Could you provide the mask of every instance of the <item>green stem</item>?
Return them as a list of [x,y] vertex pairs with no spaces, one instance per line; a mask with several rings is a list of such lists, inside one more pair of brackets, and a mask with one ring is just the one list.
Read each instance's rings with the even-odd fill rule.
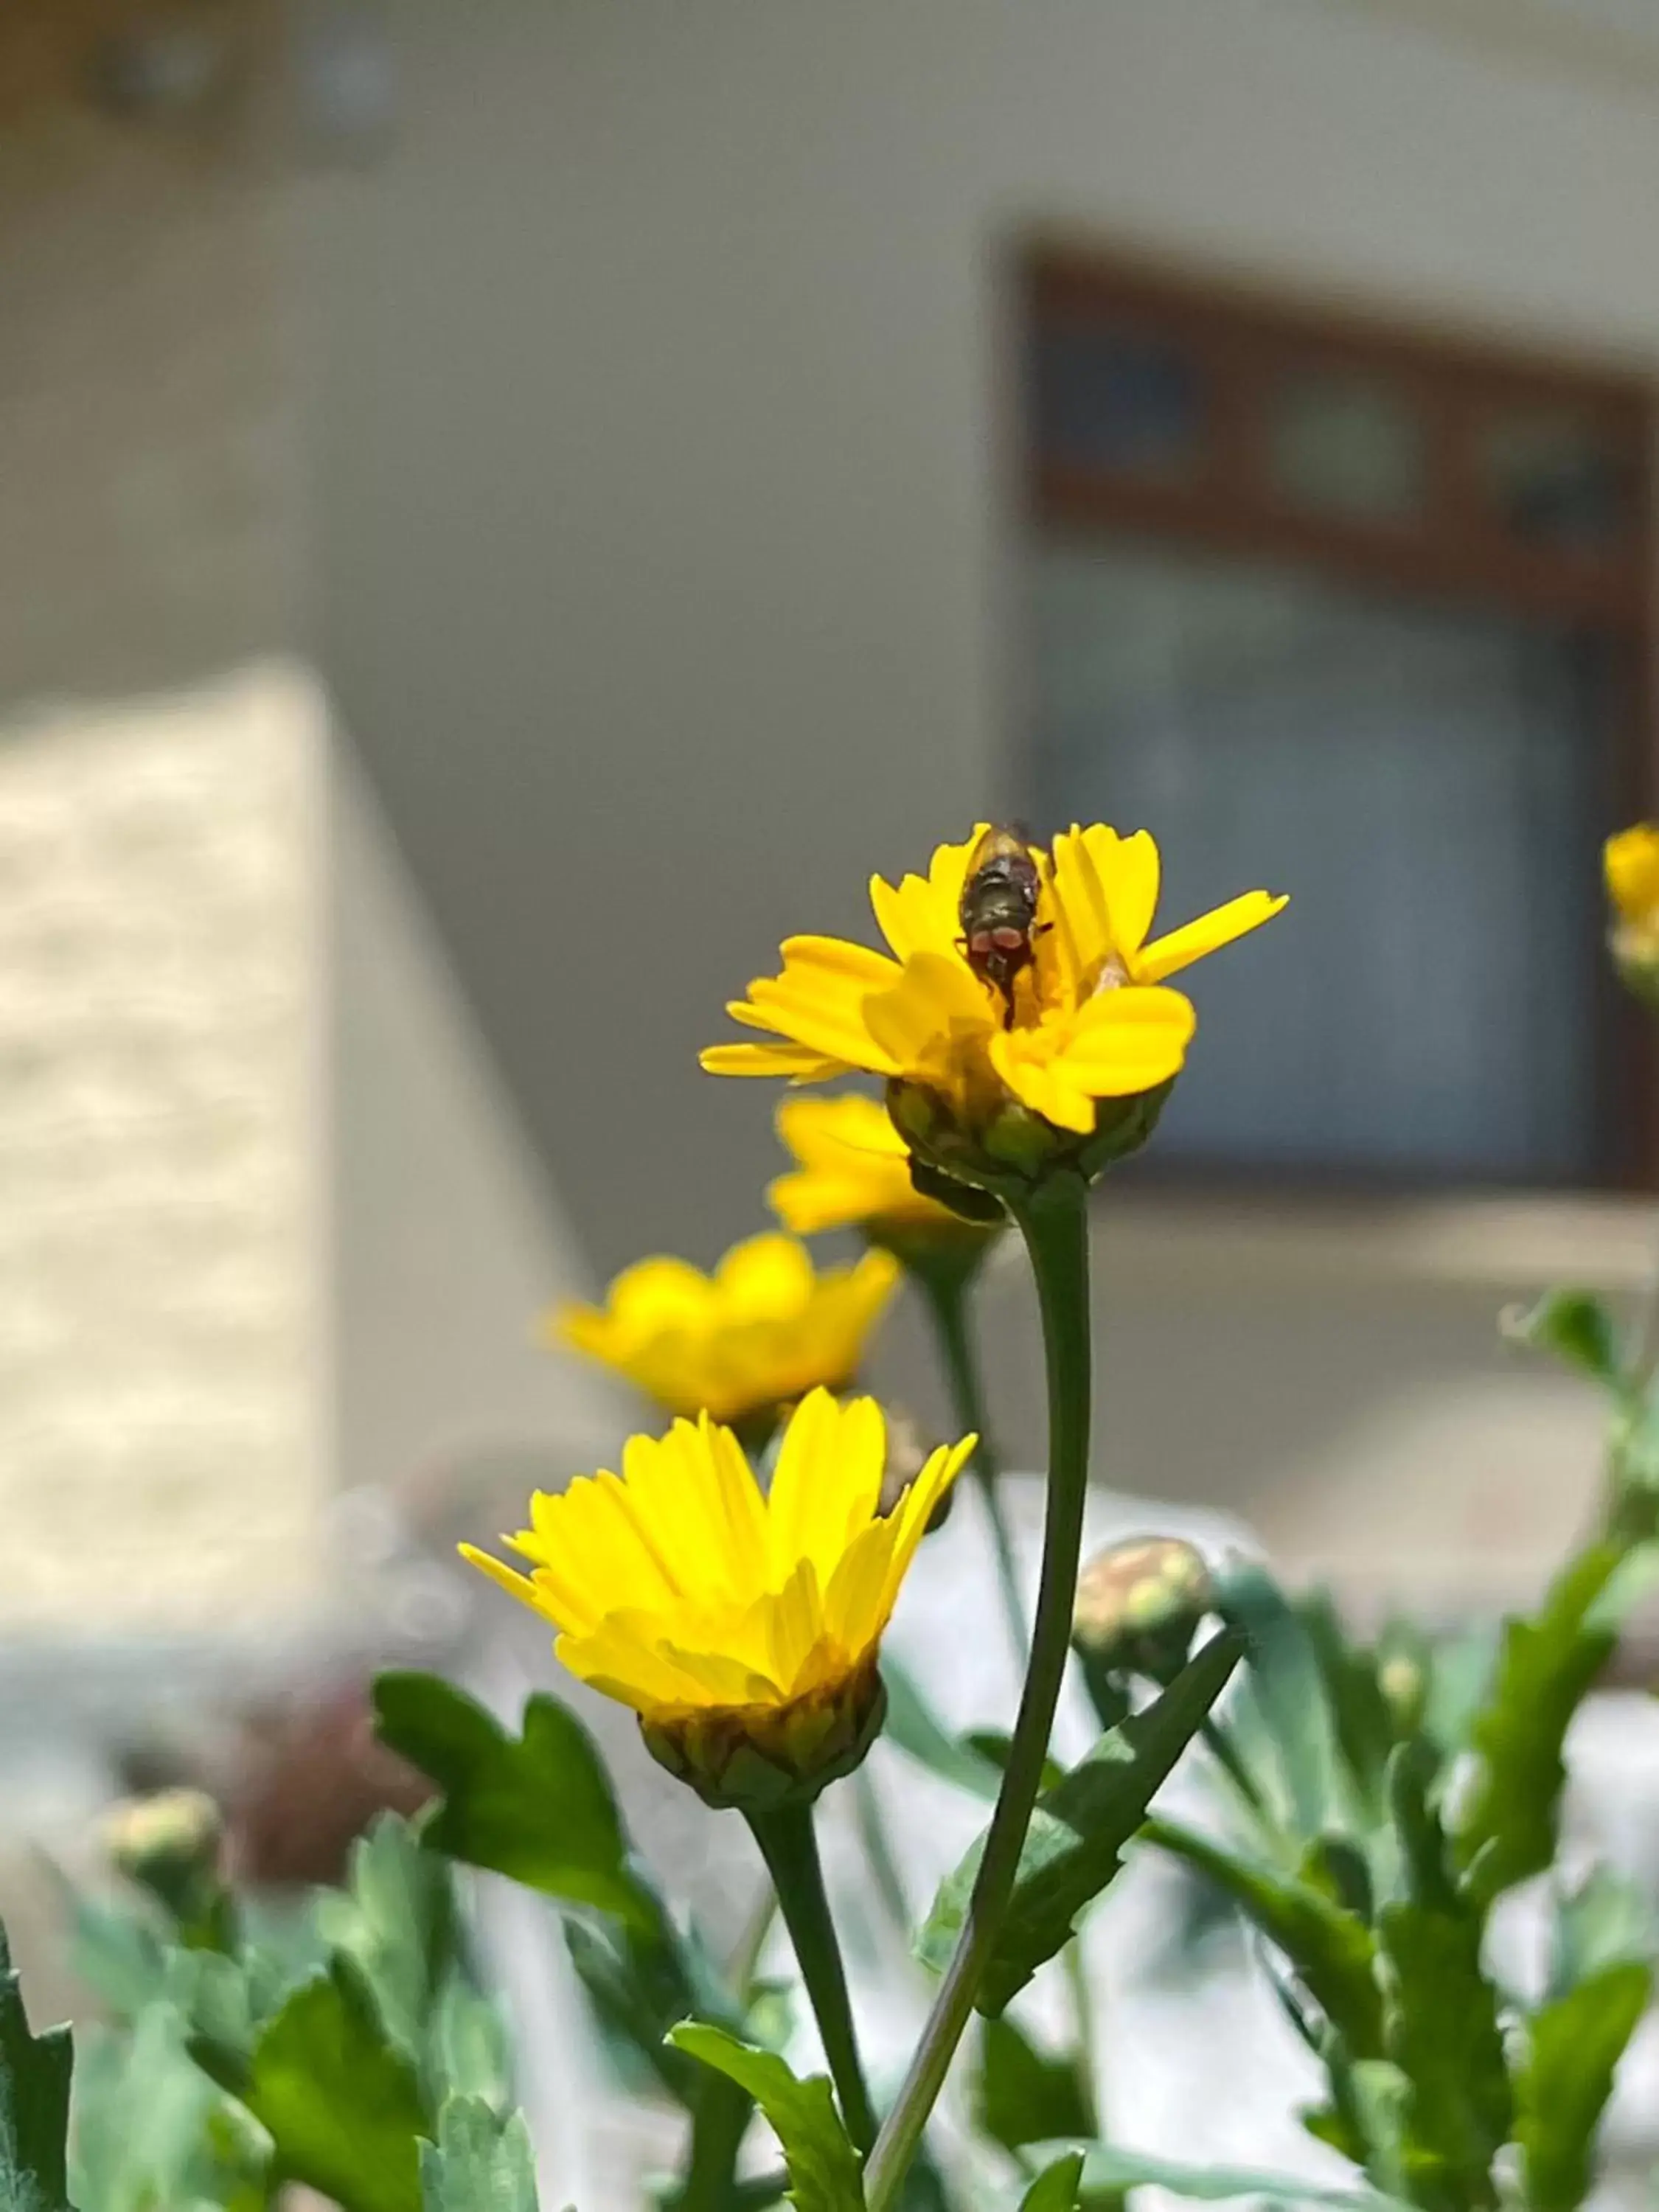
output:
[[893,2204],[963,2035],[1015,1882],[1020,1855],[1041,1784],[1052,1725],[1065,1674],[1086,1499],[1091,1388],[1087,1191],[1079,1177],[1055,1176],[1027,1199],[1008,1202],[1030,1252],[1042,1319],[1048,1396],[1049,1474],[1043,1560],[1030,1662],[1007,1763],[958,1942],[900,2094],[884,2125],[866,2172],[868,2212],[885,2212]]
[[817,2021],[847,2131],[858,2149],[867,2156],[876,2138],[875,2119],[860,2062],[840,1948],[823,1886],[811,1809],[806,1806],[789,1806],[764,1814],[750,1814],[750,1824],[768,1866]]
[[725,2212],[731,2202],[738,2157],[755,2110],[753,2098],[722,2075],[713,2075],[699,2086],[693,2115],[690,2156],[684,2179],[673,2200],[674,2212]]
[[960,1431],[975,1433],[979,1440],[970,1465],[981,1494],[991,1533],[1002,1602],[1018,1665],[1024,1667],[1029,1651],[1029,1635],[1015,1550],[1000,1489],[1000,1463],[991,1433],[969,1317],[971,1273],[957,1267],[913,1267],[933,1322]]

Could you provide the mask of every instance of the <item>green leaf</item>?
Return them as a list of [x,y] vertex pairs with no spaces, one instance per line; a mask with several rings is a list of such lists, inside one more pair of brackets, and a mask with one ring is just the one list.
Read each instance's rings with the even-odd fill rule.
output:
[[153,1927],[137,1913],[76,1893],[72,1898],[71,1966],[76,1978],[102,1998],[117,2018],[132,2020],[163,1992],[167,1963],[166,1948]]
[[1600,2120],[1612,2091],[1617,2065],[1649,2002],[1654,1972],[1646,1961],[1628,1961],[1606,1966],[1536,2014],[1529,2024],[1529,2055],[1516,2082],[1517,2136],[1524,2155],[1528,2212],[1575,2212],[1588,2193],[1594,2176],[1594,2152]]
[[437,2141],[420,2144],[419,2171],[422,2212],[537,2212],[534,2158],[529,2134],[521,2113],[500,2116],[483,2099],[456,2095],[447,2100],[439,2116]]
[[1080,2151],[1063,2154],[1036,2176],[1020,2199],[1020,2212],[1078,2212],[1079,2184],[1084,2165],[1084,2155]]
[[1315,1643],[1308,1626],[1264,1567],[1254,1562],[1238,1562],[1217,1576],[1215,1608],[1224,1620],[1242,1630],[1248,1640],[1248,1662],[1241,1701],[1254,1705],[1272,1747],[1296,1837],[1304,1843],[1332,1825],[1340,1808],[1336,1742]]
[[[1225,1632],[1201,1648],[1157,1700],[1099,1741],[1086,1758],[1038,1801],[1022,1850],[1013,1893],[994,1941],[975,2002],[981,2011],[994,2016],[1070,1938],[1079,1915],[1117,1874],[1122,1848],[1144,1822],[1148,1805],[1219,1694],[1241,1656],[1242,1638]],[[983,1849],[982,1836],[941,1887],[916,1942],[917,1955],[940,1972],[948,1962],[967,1911]]]
[[361,1973],[348,1960],[337,1957],[327,1973],[301,1986],[259,2032],[248,2057],[202,2037],[191,2048],[205,2071],[245,2105],[272,2137],[278,2174],[304,2183],[357,2212],[421,2212],[416,2142],[430,2131],[411,2063],[388,2039]]
[[449,1869],[442,1858],[423,1850],[406,1822],[388,1812],[351,1846],[345,1890],[321,1893],[316,1905],[316,1926],[331,1949],[345,1953],[358,1966],[374,1996],[382,2021],[391,2036],[413,2057],[422,2053],[439,1990],[449,1973],[456,1955],[456,1914]]
[[1092,2136],[1097,2130],[1091,2100],[1080,2061],[1076,2056],[1055,2057],[1036,2050],[1018,2025],[1006,2016],[983,2023],[975,2085],[975,2116],[981,2132],[1012,2152],[1036,2141]]
[[986,1801],[994,1802],[1000,1786],[1000,1772],[970,1745],[951,1733],[935,1714],[912,1676],[894,1659],[884,1657],[881,1669],[888,1696],[883,1735],[903,1753],[941,1778]]
[[521,1738],[510,1737],[483,1705],[430,1674],[383,1673],[374,1686],[377,1729],[382,1741],[434,1781],[444,1792],[444,1804],[422,1831],[422,1844],[465,1863],[497,1872],[565,1902],[596,1907],[645,1932],[658,1929],[664,1920],[659,1899],[629,1862],[629,1846],[606,1771],[593,1741],[575,1716],[546,1693],[533,1695],[526,1706]]
[[1374,1938],[1365,1923],[1334,1899],[1324,1882],[1287,1875],[1160,1816],[1146,1824],[1146,1840],[1182,1859],[1223,1888],[1285,1957],[1352,2051],[1360,2057],[1380,2056],[1382,2047],[1382,1997],[1376,1975]]
[[[1303,2178],[1247,2168],[1192,2166],[1112,2146],[1097,2145],[1085,2150],[1079,2201],[1086,2212],[1099,2197],[1142,2186],[1158,2187],[1193,2202],[1222,2202],[1238,2197],[1251,2197],[1298,2206],[1332,2208],[1334,2212],[1413,2212],[1395,2197],[1364,2188],[1333,2188],[1313,2184]],[[1062,2152],[1072,2147],[1057,2145],[1047,2148]]]
[[696,2076],[681,2055],[665,2042],[670,2030],[698,2000],[676,1951],[641,1941],[626,1929],[592,1927],[573,1918],[565,1924],[566,1947],[601,2028],[627,2074],[647,2069],[678,2101],[690,2102]]
[[1526,1313],[1505,1319],[1504,1330],[1515,1340],[1552,1352],[1566,1364],[1616,1394],[1624,1388],[1619,1334],[1606,1304],[1589,1291],[1561,1287],[1548,1291]]
[[791,2178],[790,2198],[801,2212],[863,2212],[864,2198],[858,2156],[842,2124],[829,2081],[819,2075],[799,2081],[781,2057],[744,2043],[712,2024],[690,2020],[671,2030],[672,2044],[736,2082],[753,2097],[778,2138]]
[[1654,1953],[1656,1936],[1653,1911],[1644,1892],[1626,1878],[1603,1866],[1593,1869],[1578,1887],[1559,1899],[1553,1935],[1547,1998],[1559,1999],[1604,1966],[1632,1961],[1645,1962]]
[[452,1972],[440,1990],[427,2027],[425,2074],[431,2100],[440,2105],[450,2095],[480,2100],[499,2113],[510,2108],[512,2073],[505,2027],[493,2002],[456,1972]]
[[1361,1802],[1370,1809],[1381,1809],[1386,1764],[1398,1735],[1393,1711],[1380,1684],[1378,1656],[1346,1636],[1329,1593],[1320,1589],[1304,1595],[1297,1607],[1320,1674],[1339,1751]]
[[1616,1636],[1612,1625],[1590,1626],[1590,1617],[1626,1553],[1621,1546],[1601,1541],[1588,1547],[1562,1569],[1534,1619],[1507,1620],[1496,1674],[1469,1733],[1480,1764],[1455,1834],[1458,1858],[1485,1903],[1549,1866],[1555,1854],[1560,1798],[1566,1776],[1561,1752],[1571,1720],[1613,1651]]
[[198,2204],[263,2208],[269,2203],[269,2144],[254,2124],[204,2073],[189,2055],[183,2018],[169,2005],[155,2002],[141,2011],[130,2033],[96,2034],[77,2051],[74,2077],[75,2117],[71,2177],[73,2199],[80,2212],[153,2212]]
[[70,2029],[64,2026],[32,2035],[3,1930],[0,1928],[0,2212],[67,2212],[66,2151],[72,2054]]
[[[1002,1775],[1006,1771],[1012,1752],[1012,1736],[1007,1731],[987,1728],[968,1730],[962,1740],[964,1745]],[[1060,1762],[1050,1755],[1044,1759],[1042,1776],[1042,1787],[1045,1791],[1055,1787],[1063,1778],[1066,1771]]]
[[1509,2136],[1514,2112],[1495,1990],[1481,1968],[1483,1913],[1475,1898],[1455,1881],[1443,1832],[1425,1795],[1436,1763],[1427,1746],[1402,1747],[1390,1764],[1390,1796],[1408,1888],[1407,1898],[1384,1906],[1379,1917],[1379,1945],[1389,1972],[1385,2037],[1388,2052],[1411,2085],[1407,2154],[1414,2197],[1453,2211],[1492,2201],[1492,2162]]

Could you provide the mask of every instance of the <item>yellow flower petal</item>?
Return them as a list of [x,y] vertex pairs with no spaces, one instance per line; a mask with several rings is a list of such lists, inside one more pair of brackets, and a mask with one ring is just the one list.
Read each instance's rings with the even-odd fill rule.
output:
[[699,1064],[706,1073],[731,1076],[782,1078],[799,1081],[826,1079],[848,1072],[851,1064],[791,1043],[763,1044],[737,1042],[705,1047],[699,1054]]
[[821,1384],[844,1388],[854,1376],[866,1340],[896,1287],[900,1270],[886,1252],[869,1252],[854,1266],[815,1272],[808,1253],[797,1241],[772,1231],[732,1249],[711,1279],[677,1260],[654,1259],[639,1263],[616,1279],[605,1309],[572,1306],[561,1310],[556,1331],[565,1342],[618,1371],[672,1413],[691,1416],[704,1410],[728,1421],[775,1409]]
[[1197,1020],[1190,1001],[1172,988],[1129,987],[1103,992],[1081,1009],[1068,1028],[1055,1055],[1054,1068],[1097,1097],[1127,1097],[1153,1089],[1179,1071]]
[[[562,1493],[538,1495],[526,1544],[543,1559],[528,1579],[468,1546],[463,1553],[518,1600],[564,1626],[556,1650],[573,1674],[640,1714],[653,1749],[716,1802],[731,1802],[726,1778],[742,1773],[732,1753],[744,1743],[810,1790],[860,1755],[877,1717],[877,1649],[903,1575],[943,1491],[968,1457],[973,1440],[934,1453],[892,1516],[878,1514],[886,1448],[884,1416],[869,1399],[844,1407],[817,1390],[795,1410],[781,1443],[770,1492],[764,1499],[733,1437],[710,1422],[676,1424],[665,1438],[633,1437],[623,1452],[623,1476],[580,1477]],[[549,1587],[554,1580],[580,1595],[580,1620],[565,1619]]]
[[888,1057],[893,1070],[921,1077],[946,1072],[952,1057],[988,1039],[998,1024],[987,992],[960,959],[924,951],[908,959],[894,987],[869,997],[863,1010],[868,1031]]
[[[975,975],[961,951],[959,904],[972,843],[936,848],[927,874],[872,884],[874,914],[898,961],[834,940],[800,938],[786,943],[784,973],[753,986],[738,1016],[787,1038],[791,1054],[819,1056],[811,1068],[794,1056],[776,1065],[803,1081],[815,1079],[830,1060],[887,1077],[930,1096],[898,1101],[919,1140],[947,1126],[971,1155],[1012,1098],[1060,1130],[1085,1136],[1096,1127],[1097,1102],[1158,1087],[1179,1070],[1192,1030],[1191,1008],[1176,995],[1163,1004],[1144,997],[1164,978],[1272,918],[1285,901],[1252,890],[1148,945],[1162,872],[1158,844],[1144,830],[1126,836],[1098,823],[1063,832],[1049,854],[1031,846],[1040,887],[1026,960],[1004,992]],[[802,1175],[779,1179],[772,1198],[786,1220],[803,1231],[874,1217],[857,1210],[858,1171],[847,1162],[802,1158]],[[1607,878],[1633,888],[1645,864],[1633,843],[1628,860],[1610,848]],[[703,1056],[716,1072],[758,1073],[760,1063],[736,1046]]]
[[1132,962],[1132,972],[1137,983],[1154,984],[1261,926],[1282,910],[1289,900],[1255,890],[1238,896],[1146,946]]
[[1604,848],[1604,871],[1609,897],[1624,920],[1633,924],[1651,924],[1659,910],[1659,825],[1644,821],[1609,837]]

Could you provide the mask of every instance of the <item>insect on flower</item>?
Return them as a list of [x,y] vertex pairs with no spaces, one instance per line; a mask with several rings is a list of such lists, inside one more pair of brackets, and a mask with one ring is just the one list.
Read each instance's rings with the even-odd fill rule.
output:
[[1012,1029],[1014,1017],[1014,983],[1035,957],[1034,939],[1051,925],[1036,922],[1042,882],[1036,860],[1025,841],[1010,829],[994,825],[985,830],[969,855],[959,903],[962,951],[975,975],[994,986],[1004,1000],[1003,1027]]

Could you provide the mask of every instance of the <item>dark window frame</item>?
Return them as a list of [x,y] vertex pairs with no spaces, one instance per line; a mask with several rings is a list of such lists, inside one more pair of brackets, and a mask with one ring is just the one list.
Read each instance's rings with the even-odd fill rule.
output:
[[[1026,531],[1044,538],[1150,538],[1207,551],[1269,558],[1456,605],[1486,605],[1567,623],[1614,641],[1618,674],[1613,742],[1625,821],[1659,812],[1659,599],[1656,593],[1655,458],[1659,434],[1659,384],[1633,368],[1583,362],[1179,273],[1091,249],[1041,243],[1018,257],[1023,520]],[[1139,476],[1073,461],[1042,449],[1031,368],[1046,333],[1078,326],[1123,328],[1175,340],[1195,362],[1204,383],[1206,437],[1198,466],[1178,477]],[[1269,461],[1272,397],[1287,378],[1313,369],[1384,381],[1413,404],[1425,432],[1425,501],[1409,520],[1370,520],[1298,506],[1273,483]],[[1531,543],[1509,532],[1481,490],[1480,443],[1507,416],[1566,414],[1590,423],[1619,459],[1631,517],[1623,538],[1608,550]],[[1606,986],[1596,1012],[1609,1125],[1597,1133],[1604,1188],[1659,1190],[1659,1042],[1601,963]],[[1296,1180],[1305,1188],[1328,1187],[1334,1178],[1316,1172]],[[1242,1167],[1227,1180],[1285,1178]],[[1426,1170],[1410,1179],[1419,1188],[1446,1187]]]

